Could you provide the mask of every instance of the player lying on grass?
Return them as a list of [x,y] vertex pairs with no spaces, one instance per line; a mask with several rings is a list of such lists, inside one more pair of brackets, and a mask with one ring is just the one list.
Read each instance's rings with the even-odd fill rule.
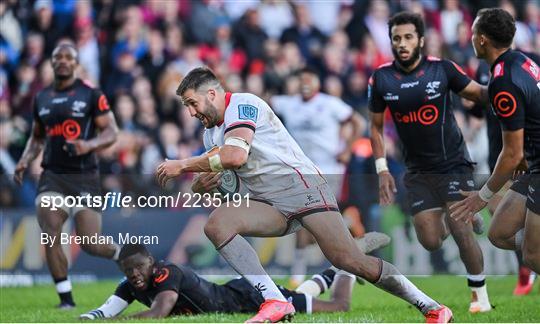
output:
[[[102,306],[79,316],[83,319],[90,319],[109,318],[117,316],[135,300],[151,308],[130,316],[137,318],[160,318],[175,315],[186,315],[219,312],[224,313],[249,313],[256,312],[264,301],[262,295],[245,279],[234,279],[222,285],[211,283],[200,277],[192,270],[183,266],[177,266],[171,263],[155,260],[143,244],[125,245],[120,252],[119,265],[126,277]],[[336,272],[336,268],[330,268],[313,276],[294,291],[279,287],[285,297],[291,300],[296,310],[304,313],[319,312],[329,312],[348,311],[355,277],[340,271]],[[334,282],[335,287],[329,302],[314,298],[329,289]]]

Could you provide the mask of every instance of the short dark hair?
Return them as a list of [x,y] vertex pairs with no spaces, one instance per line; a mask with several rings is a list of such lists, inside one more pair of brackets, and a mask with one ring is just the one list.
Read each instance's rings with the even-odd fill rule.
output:
[[150,253],[144,244],[125,244],[121,249],[118,260],[121,261],[131,256],[136,254],[140,254],[144,256],[150,256]]
[[500,8],[485,8],[478,11],[477,16],[476,28],[479,33],[484,34],[490,39],[495,48],[506,48],[511,46],[516,30],[515,21],[511,14]]
[[184,94],[187,90],[192,89],[196,91],[203,85],[208,83],[215,82],[220,83],[217,77],[211,69],[207,67],[197,67],[189,72],[183,79],[177,89],[176,94],[180,96]]
[[424,22],[422,18],[419,14],[414,13],[405,11],[396,14],[389,19],[388,23],[388,27],[389,37],[392,38],[392,32],[391,34],[392,27],[397,25],[412,24],[414,25],[419,38],[423,37],[425,29]]
[[298,70],[296,74],[299,75],[306,73],[307,74],[312,74],[318,76],[320,75],[319,71],[314,67],[308,65]]

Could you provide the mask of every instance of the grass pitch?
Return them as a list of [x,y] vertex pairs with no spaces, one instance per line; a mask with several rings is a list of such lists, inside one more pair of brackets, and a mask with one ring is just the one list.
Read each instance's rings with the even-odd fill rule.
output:
[[[489,313],[472,315],[467,312],[470,294],[465,277],[443,276],[434,276],[430,277],[411,277],[412,281],[429,295],[453,309],[455,322],[540,322],[540,284],[537,283],[530,295],[522,297],[513,297],[512,291],[517,280],[515,276],[497,276],[488,278],[488,289],[491,301],[495,309]],[[78,315],[100,306],[114,291],[117,281],[103,281],[103,282],[74,285],[74,297],[78,305],[74,310],[62,311],[53,308],[59,302],[52,285],[18,288],[0,288],[0,322],[78,322]],[[368,284],[364,286],[355,285],[350,311],[346,313],[297,314],[294,321],[299,322],[424,322],[423,317],[416,309],[404,302]],[[252,314],[210,314],[196,316],[167,318],[155,322],[243,322]],[[144,309],[142,305],[135,302],[123,313],[126,315]]]

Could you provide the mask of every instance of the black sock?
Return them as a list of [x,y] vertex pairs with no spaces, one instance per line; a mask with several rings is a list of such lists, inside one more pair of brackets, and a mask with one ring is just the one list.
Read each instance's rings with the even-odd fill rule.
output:
[[[64,293],[57,292],[59,296],[62,305],[63,304],[68,304],[74,306],[75,306],[75,303],[72,296],[72,292],[70,291],[66,291],[68,292],[62,292]],[[61,278],[53,278],[55,284],[68,280],[67,277],[63,277]]]
[[334,280],[336,273],[336,271],[332,268],[328,268],[319,274],[323,279],[325,282],[327,287],[330,288]]
[[475,281],[468,279],[467,279],[469,288],[470,287],[476,288],[483,287],[485,284],[485,279],[480,281]]
[[520,268],[523,267],[524,263],[523,265],[523,258],[522,251],[520,250],[516,250],[515,253],[518,263],[518,264]]

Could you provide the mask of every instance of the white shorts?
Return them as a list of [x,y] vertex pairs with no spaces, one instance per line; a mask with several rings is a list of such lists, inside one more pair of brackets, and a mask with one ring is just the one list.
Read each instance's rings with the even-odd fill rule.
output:
[[316,213],[328,211],[339,211],[337,202],[332,190],[328,184],[322,184],[317,186],[313,186],[308,188],[302,187],[296,187],[285,190],[276,195],[261,197],[250,197],[251,200],[262,202],[271,205],[282,213],[286,218],[288,223],[288,227],[284,235],[296,232],[302,226],[301,219],[305,216]]

